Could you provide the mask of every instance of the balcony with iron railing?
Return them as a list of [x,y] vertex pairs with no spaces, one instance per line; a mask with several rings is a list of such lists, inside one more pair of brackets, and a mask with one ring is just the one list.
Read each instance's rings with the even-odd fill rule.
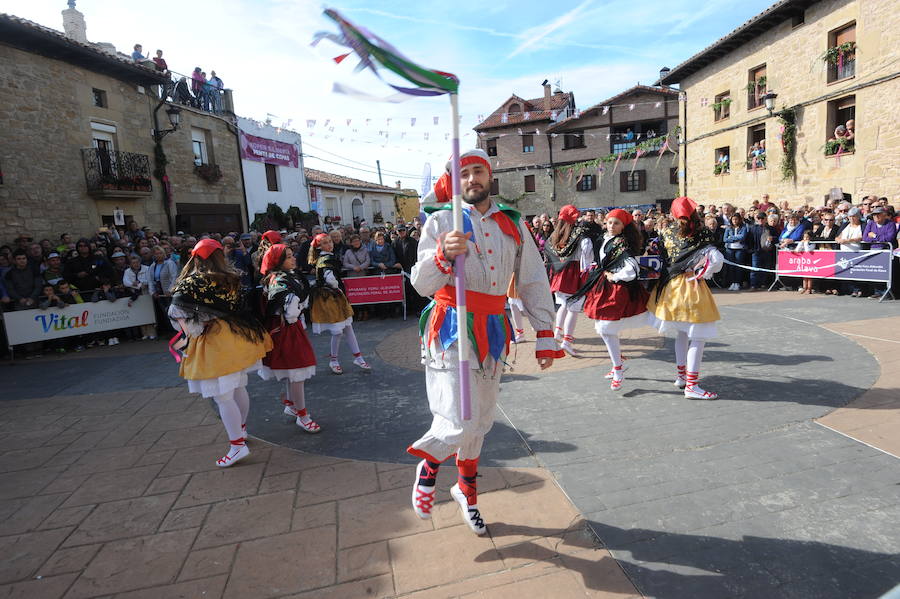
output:
[[191,75],[186,75],[173,71],[167,71],[172,83],[166,85],[166,99],[171,102],[194,108],[203,111],[218,114],[233,112],[232,90],[224,88],[219,80],[195,78]]
[[148,197],[152,191],[150,162],[149,155],[108,150],[100,148],[86,148],[81,150],[88,194],[97,197]]

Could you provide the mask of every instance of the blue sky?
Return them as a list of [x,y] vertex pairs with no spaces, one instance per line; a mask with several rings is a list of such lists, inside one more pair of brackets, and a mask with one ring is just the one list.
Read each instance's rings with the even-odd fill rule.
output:
[[[376,182],[373,162],[380,158],[386,185],[400,179],[405,187],[421,188],[418,177],[427,161],[437,171],[449,153],[449,106],[445,98],[419,99],[399,104],[366,102],[330,93],[335,80],[375,95],[388,96],[392,90],[367,73],[354,74],[352,57],[337,66],[331,59],[344,51],[326,40],[313,49],[310,44],[315,31],[336,29],[321,13],[325,6],[337,9],[348,19],[378,34],[421,65],[455,73],[461,78],[462,148],[475,146],[473,127],[479,114],[488,115],[512,93],[528,98],[542,96],[541,81],[560,81],[563,91],[573,91],[579,108],[586,108],[637,83],[651,84],[662,66],[673,67],[772,4],[767,0],[749,0],[721,5],[703,0],[565,0],[551,3],[503,0],[473,0],[398,2],[339,0],[326,4],[303,0],[218,0],[214,2],[157,1],[144,3],[79,0],[76,6],[86,17],[88,40],[114,43],[120,51],[129,52],[133,44],[140,41],[147,52],[162,48],[172,70],[188,73],[196,66],[215,71],[234,92],[237,111],[244,116],[289,127],[303,134],[307,166]],[[61,11],[66,8],[66,0],[3,0],[0,10],[62,30]],[[316,120],[315,128],[307,128],[307,120]]]

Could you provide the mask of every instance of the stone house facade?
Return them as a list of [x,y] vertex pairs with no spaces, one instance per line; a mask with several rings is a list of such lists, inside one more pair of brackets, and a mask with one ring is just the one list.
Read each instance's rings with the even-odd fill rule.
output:
[[[153,136],[155,108],[159,130],[171,127],[157,91],[169,78],[116,52],[107,44],[92,44],[12,15],[0,15],[0,130],[4,131],[0,152],[0,168],[4,174],[0,190],[0,240],[8,241],[22,232],[41,238],[57,239],[63,231],[75,237],[94,234],[99,227],[113,223],[115,210],[124,211],[125,218],[156,230],[172,230],[167,207],[177,227],[187,230],[225,230],[245,226],[243,191],[235,132],[228,119],[182,106],[179,128],[165,137],[161,143],[167,159],[168,189],[153,174],[158,164]],[[204,136],[207,163],[218,166],[221,177],[210,184],[195,173],[193,137]]]
[[[677,142],[675,135],[678,113],[678,92],[671,89],[638,85],[603,101],[569,118],[553,124],[548,129],[553,147],[554,167],[566,166],[606,156],[618,155],[648,140],[668,134],[670,151],[665,149],[662,156],[656,151],[637,158],[622,158],[617,168],[614,162],[603,163],[601,172],[597,168],[576,169],[570,174],[555,173],[556,205],[573,204],[581,209],[655,205],[667,207],[677,193],[677,168],[673,161],[676,156]],[[663,151],[664,144],[654,146]]]
[[[658,161],[656,153],[634,160],[624,160],[617,166],[606,164],[602,173],[594,169],[578,170],[571,175],[561,173],[556,169],[626,150],[650,137],[672,132],[677,124],[677,92],[667,88],[636,86],[583,111],[576,110],[573,93],[551,92],[546,84],[544,98],[526,100],[514,95],[474,129],[479,134],[479,146],[491,156],[494,179],[491,192],[502,200],[512,201],[523,214],[554,213],[565,203],[587,208],[665,203],[676,197],[674,153],[668,153]],[[674,149],[676,145],[674,135],[669,145]]]
[[574,93],[557,90],[551,94],[551,86],[544,83],[544,97],[526,100],[516,95],[511,96],[502,105],[474,128],[478,136],[478,146],[490,155],[494,180],[491,192],[502,200],[513,201],[521,212],[531,214],[553,209],[552,146],[546,129],[553,123],[574,114],[576,110]]
[[[683,101],[680,106],[680,119],[685,135],[680,167],[685,173],[683,192],[702,203],[730,202],[743,207],[767,192],[772,200],[818,204],[835,188],[855,199],[872,194],[896,197],[900,176],[900,162],[896,158],[900,129],[895,107],[900,90],[900,13],[894,0],[782,0],[664,75],[661,84],[680,84]],[[795,176],[785,176],[781,168],[785,153],[782,143],[791,144],[777,113],[787,107],[795,112]],[[845,125],[849,120],[856,121],[853,144],[834,142],[836,125]],[[764,164],[747,158],[750,151],[761,140],[767,141]],[[774,115],[764,107],[764,93],[776,93]],[[726,173],[719,165],[726,152],[730,162]],[[721,100],[728,98],[726,111]]]

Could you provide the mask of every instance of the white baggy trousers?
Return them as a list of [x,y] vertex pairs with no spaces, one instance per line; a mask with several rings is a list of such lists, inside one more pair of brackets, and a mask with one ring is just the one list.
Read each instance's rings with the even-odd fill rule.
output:
[[[433,419],[431,426],[425,434],[411,445],[410,454],[440,462],[455,454],[459,460],[475,459],[480,455],[485,436],[492,427],[500,388],[501,365],[495,371],[493,359],[488,356],[483,370],[469,369],[471,396],[471,419],[467,421],[462,419],[460,411],[460,382],[458,366],[440,368],[432,361],[426,361],[426,392]],[[448,367],[449,355],[442,363]]]

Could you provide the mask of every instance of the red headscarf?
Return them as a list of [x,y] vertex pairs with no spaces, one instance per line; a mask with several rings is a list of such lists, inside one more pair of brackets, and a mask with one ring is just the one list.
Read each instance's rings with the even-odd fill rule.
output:
[[203,259],[208,259],[213,252],[217,250],[223,250],[223,246],[217,241],[211,238],[207,238],[199,241],[191,251],[192,256],[198,256]]
[[261,264],[260,271],[262,275],[267,275],[273,270],[277,269],[287,248],[287,246],[283,244],[274,244],[266,251]]
[[282,240],[282,235],[278,231],[270,230],[265,232],[262,236],[262,238],[268,241],[272,244],[279,244]]
[[622,222],[623,226],[626,226],[632,223],[634,219],[632,215],[626,211],[621,209],[614,209],[608,213],[607,218],[615,218]]
[[563,221],[574,225],[577,221],[580,215],[579,210],[573,205],[569,204],[562,207],[560,210],[558,218]]
[[322,244],[320,243],[326,239],[330,239],[330,235],[326,233],[320,233],[314,237],[312,243],[311,242],[312,247],[317,248]]
[[[435,201],[438,203],[444,203],[452,201],[451,161],[448,161],[445,168],[445,173],[443,173],[434,186]],[[490,176],[492,169],[487,153],[483,150],[477,148],[468,151],[460,156],[460,169],[473,164],[479,164],[485,167],[488,171]]]
[[692,214],[696,211],[697,205],[693,200],[686,196],[682,196],[673,200],[670,210],[671,215],[676,218],[690,218]]

